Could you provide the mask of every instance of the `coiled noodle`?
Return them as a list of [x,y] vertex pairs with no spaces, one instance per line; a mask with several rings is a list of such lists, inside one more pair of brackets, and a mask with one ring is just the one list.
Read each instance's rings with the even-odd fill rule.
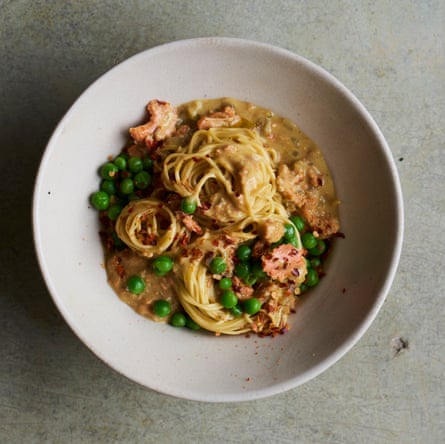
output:
[[135,251],[141,255],[149,258],[156,254],[160,254],[171,249],[178,234],[186,230],[181,226],[174,213],[160,200],[153,198],[147,198],[145,199],[137,200],[128,205],[124,208],[116,222],[116,232],[120,239]]

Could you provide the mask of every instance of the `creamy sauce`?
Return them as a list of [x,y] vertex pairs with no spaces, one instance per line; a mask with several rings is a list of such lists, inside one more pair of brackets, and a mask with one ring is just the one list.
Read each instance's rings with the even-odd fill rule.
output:
[[[151,318],[156,321],[162,321],[162,319],[153,314],[150,308],[152,302],[158,299],[165,299],[169,301],[174,311],[179,310],[179,304],[174,294],[174,288],[173,273],[163,277],[156,276],[152,269],[151,264],[149,260],[138,255],[129,249],[125,249],[108,255],[106,262],[106,268],[109,282],[114,291],[118,294],[122,301],[129,305],[138,313],[143,316]],[[146,285],[142,294],[136,295],[130,292],[126,287],[126,282],[128,277],[133,275],[138,275],[144,279]],[[121,274],[120,271],[125,271],[125,274]]]
[[[274,149],[279,155],[277,170],[279,165],[285,165],[292,169],[295,162],[305,160],[316,168],[323,180],[317,191],[321,197],[319,204],[323,212],[336,218],[338,203],[333,182],[326,163],[320,150],[314,142],[308,137],[295,125],[287,119],[276,115],[271,111],[246,102],[233,99],[210,99],[193,101],[182,105],[177,108],[179,120],[177,126],[185,124],[196,130],[196,121],[202,116],[220,109],[225,105],[231,105],[242,120],[234,126],[256,128],[267,141],[268,146]],[[172,313],[180,309],[175,293],[174,284],[175,269],[165,277],[156,276],[152,270],[151,261],[138,255],[127,248],[120,250],[114,250],[106,252],[106,267],[109,283],[122,300],[140,314],[160,322],[167,322],[168,318],[158,318],[152,311],[150,307],[153,301],[160,299],[167,299],[172,304]],[[147,286],[141,295],[133,295],[126,287],[126,280],[133,275],[140,275],[144,280]],[[182,140],[180,135],[175,135],[169,142],[173,147]],[[234,211],[234,208],[223,208],[219,207],[215,210],[225,212]]]
[[328,167],[320,149],[313,141],[290,120],[275,114],[269,110],[250,103],[231,98],[198,100],[186,103],[178,107],[178,113],[180,118],[187,122],[191,120],[194,121],[201,116],[221,108],[226,105],[231,105],[242,118],[241,122],[234,126],[239,126],[259,129],[261,135],[267,139],[267,143],[280,154],[280,163],[291,166],[295,161],[304,159],[313,164],[320,172],[323,177],[323,183],[320,188],[320,192],[323,196],[329,213],[337,215],[338,202],[333,181]]

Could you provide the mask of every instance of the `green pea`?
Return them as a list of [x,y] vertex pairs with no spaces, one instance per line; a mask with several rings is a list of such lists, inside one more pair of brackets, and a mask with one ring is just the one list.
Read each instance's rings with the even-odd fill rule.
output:
[[114,181],[110,180],[106,179],[108,180],[104,180],[101,182],[100,189],[110,195],[110,196],[116,194],[116,186]]
[[120,214],[122,210],[122,206],[118,204],[114,204],[116,205],[111,205],[108,209],[107,215],[110,220],[116,220]]
[[301,244],[300,244],[298,239],[296,236],[293,238],[286,242],[294,246],[294,247],[301,248]]
[[253,274],[249,274],[248,276],[243,279],[244,281],[248,286],[252,286],[256,283],[257,279]]
[[133,179],[134,180],[134,184],[137,188],[141,189],[145,189],[149,187],[151,183],[152,179],[151,174],[146,171],[141,171],[135,175]]
[[129,170],[133,173],[137,173],[143,170],[143,163],[141,159],[139,157],[133,156],[134,157],[130,157],[128,161],[128,166]]
[[103,179],[107,179],[112,180],[118,177],[118,170],[117,166],[110,162],[106,162],[100,169],[100,174]]
[[170,257],[166,256],[159,256],[155,259],[154,259],[152,264],[154,272],[159,276],[162,276],[171,271],[173,267],[173,261]]
[[231,308],[230,311],[234,317],[240,317],[242,314],[242,310],[239,304],[237,304],[237,305]]
[[240,262],[236,264],[234,270],[235,274],[243,279],[248,277],[250,273],[250,267],[249,263],[245,262]]
[[261,262],[257,261],[256,261],[252,263],[251,267],[251,271],[252,275],[258,279],[260,279],[266,277],[266,274],[263,269],[262,266]]
[[171,316],[170,321],[171,325],[175,326],[176,327],[183,327],[186,325],[186,321],[187,321],[186,317],[183,313],[179,312],[176,312]]
[[325,252],[326,248],[326,244],[322,239],[318,239],[317,241],[317,245],[313,248],[309,249],[309,254],[312,256],[319,256],[323,254]]
[[224,272],[226,270],[227,266],[223,258],[221,257],[216,257],[214,258],[213,258],[209,265],[209,268],[212,274],[220,274]]
[[321,259],[317,257],[310,259],[310,266],[315,269],[320,267],[322,263]]
[[139,195],[133,192],[126,197],[128,197],[128,201],[134,201],[139,200],[142,198]]
[[122,155],[120,155],[116,157],[113,162],[119,170],[125,170],[127,166],[127,162],[126,158]]
[[296,229],[294,225],[292,224],[285,224],[284,227],[284,238],[286,242],[290,242],[296,238]]
[[309,269],[308,269],[304,284],[305,283],[308,287],[313,287],[317,285],[319,281],[319,276],[317,270],[311,268]]
[[303,231],[305,227],[305,223],[304,219],[299,216],[291,216],[290,219],[291,221],[295,226],[299,232],[301,232]]
[[231,288],[232,286],[232,279],[228,277],[223,277],[219,282],[219,288],[223,290],[226,290]]
[[284,241],[284,237],[283,236],[280,240],[271,244],[271,248],[273,249],[283,244]]
[[194,214],[197,208],[197,203],[193,198],[189,197],[186,197],[181,199],[180,205],[181,211],[182,211],[187,214]]
[[194,330],[196,331],[200,329],[201,328],[199,324],[194,321],[193,319],[188,316],[187,317],[186,322],[186,326],[192,330]]
[[299,288],[300,288],[300,290],[301,294],[306,293],[304,292],[308,291],[309,287],[304,283],[302,283]]
[[127,283],[127,287],[130,292],[137,295],[141,294],[144,291],[145,287],[145,283],[143,279],[139,276],[137,275],[133,275],[128,278]]
[[120,184],[120,190],[123,194],[128,195],[134,192],[134,183],[132,179],[130,178],[126,178],[122,180]]
[[154,314],[160,317],[164,317],[168,316],[171,312],[171,305],[168,301],[163,299],[158,299],[160,300],[156,300],[153,304],[153,310]]
[[252,252],[251,248],[247,245],[241,245],[237,248],[236,255],[240,261],[246,261],[250,259]]
[[146,170],[151,170],[153,166],[153,160],[149,157],[143,157],[142,159],[143,169]]
[[113,241],[115,247],[120,248],[125,246],[125,243],[120,239],[115,231],[113,231],[111,235],[111,237]]
[[242,305],[243,309],[247,314],[252,315],[257,313],[261,308],[261,303],[257,298],[253,297],[252,298],[245,300]]
[[304,247],[308,250],[309,250],[317,246],[317,240],[313,234],[309,232],[305,232],[301,237],[301,240]]
[[237,305],[238,301],[236,294],[233,291],[229,290],[224,290],[220,297],[220,301],[221,305],[225,308],[232,308]]
[[109,207],[110,203],[110,197],[106,192],[102,191],[97,191],[92,194],[90,198],[90,201],[94,208],[95,208],[100,211],[106,210]]

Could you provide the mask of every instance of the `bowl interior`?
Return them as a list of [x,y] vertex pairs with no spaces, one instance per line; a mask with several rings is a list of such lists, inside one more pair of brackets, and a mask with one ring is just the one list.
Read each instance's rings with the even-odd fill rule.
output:
[[[391,283],[399,257],[403,228],[401,195],[396,171],[387,146],[375,123],[357,99],[326,72],[304,59],[284,50],[262,44],[234,39],[208,38],[171,43],[140,53],[109,71],[85,91],[58,125],[44,155],[35,188],[33,215],[36,248],[44,277],[57,306],[73,330],[89,348],[112,367],[133,380],[158,391],[185,398],[208,401],[236,401],[264,397],[292,388],[314,377],[339,359],[363,334],[382,304]],[[345,238],[336,241],[327,274],[291,319],[292,329],[285,335],[273,338],[217,337],[156,324],[137,315],[118,299],[107,284],[98,232],[97,213],[88,207],[88,197],[98,186],[97,167],[110,155],[117,154],[125,141],[128,128],[141,120],[147,100],[157,98],[179,104],[193,99],[229,96],[251,101],[292,119],[320,146],[333,174],[341,204],[340,217]]]

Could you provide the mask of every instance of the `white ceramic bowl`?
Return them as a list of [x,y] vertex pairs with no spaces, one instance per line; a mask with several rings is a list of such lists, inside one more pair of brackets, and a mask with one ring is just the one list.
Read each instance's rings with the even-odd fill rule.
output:
[[[128,378],[154,390],[179,397],[213,402],[249,400],[268,396],[296,387],[324,371],[345,354],[360,338],[376,316],[390,288],[400,255],[403,229],[402,197],[395,165],[383,136],[372,118],[356,98],[332,76],[316,65],[288,51],[263,44],[231,38],[204,38],[176,42],[156,47],[136,55],[107,72],[84,92],[61,121],[50,140],[42,160],[35,188],[33,212],[35,243],[40,265],[49,290],[65,320],[82,341],[101,359]],[[128,128],[141,120],[148,99],[159,98],[177,104],[194,99],[230,96],[264,106],[292,119],[320,146],[331,169],[341,201],[341,222],[346,238],[338,241],[330,258],[328,273],[291,319],[292,328],[287,334],[273,338],[217,337],[154,323],[139,316],[118,299],[107,284],[98,232],[97,213],[89,208],[88,197],[98,186],[97,168],[108,155],[117,153],[125,141]]]

